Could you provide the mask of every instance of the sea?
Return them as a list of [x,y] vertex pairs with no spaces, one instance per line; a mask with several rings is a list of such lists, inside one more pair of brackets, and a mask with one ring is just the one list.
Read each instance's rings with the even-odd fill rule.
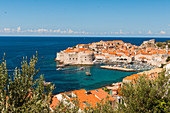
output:
[[[103,69],[99,69],[100,65],[89,66],[85,66],[85,70],[79,70],[80,66],[70,66],[66,67],[62,70],[58,71],[56,67],[56,63],[54,60],[56,57],[56,53],[66,49],[69,47],[72,47],[78,44],[86,44],[103,40],[103,41],[122,40],[127,43],[130,43],[134,45],[138,45],[138,46],[144,41],[150,40],[151,39],[155,39],[157,43],[158,42],[163,42],[169,40],[170,40],[170,38],[157,38],[135,37],[100,37],[46,37],[41,37],[35,36],[37,37],[29,36],[0,36],[0,62],[2,62],[3,56],[5,52],[5,59],[7,62],[7,66],[8,72],[9,74],[13,73],[15,67],[21,68],[21,61],[24,59],[22,58],[28,56],[28,60],[34,55],[38,52],[38,56],[39,58],[38,62],[36,66],[37,69],[40,68],[40,73],[36,76],[44,75],[46,83],[47,82],[51,82],[55,85],[55,89],[52,94],[57,94],[62,92],[83,89],[89,90],[96,89],[115,82],[121,82],[124,77],[125,77],[133,74],[137,72],[128,72],[109,70]],[[85,75],[85,72],[90,72],[92,76],[89,76]]]

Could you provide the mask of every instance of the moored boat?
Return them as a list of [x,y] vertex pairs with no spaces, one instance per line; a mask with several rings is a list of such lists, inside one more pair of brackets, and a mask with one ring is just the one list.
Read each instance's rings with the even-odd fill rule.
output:
[[91,73],[89,72],[84,73],[89,76],[91,76]]
[[84,67],[80,67],[80,70],[86,69]]
[[55,70],[62,70],[62,68],[58,68]]
[[55,67],[64,67],[64,65],[62,64],[58,65]]

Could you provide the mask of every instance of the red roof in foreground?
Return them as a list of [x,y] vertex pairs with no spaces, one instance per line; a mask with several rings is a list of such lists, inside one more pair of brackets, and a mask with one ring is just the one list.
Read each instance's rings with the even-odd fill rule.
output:
[[91,92],[91,93],[95,95],[99,98],[100,98],[101,101],[103,98],[104,103],[106,100],[108,96],[108,100],[110,101],[114,101],[116,100],[112,97],[110,96],[112,95],[110,95],[106,92],[100,88],[98,89],[89,91]]
[[[59,93],[62,95],[69,93],[72,93],[76,95],[77,97],[77,99],[79,102],[80,109],[84,110],[84,108],[87,108],[89,103],[93,108],[97,107],[97,103],[100,103],[102,99],[105,103],[106,98],[109,97],[108,100],[113,101],[114,101],[116,100],[112,97],[106,92],[100,88],[100,89],[93,90],[89,91],[87,91],[84,89],[83,89],[72,91],[67,92],[63,93]],[[58,97],[53,97],[53,100],[51,105],[49,106],[53,109],[56,109],[54,108],[58,105],[56,104],[60,101],[56,98]],[[71,102],[74,101],[72,100],[76,98],[69,98],[66,96],[65,98]]]

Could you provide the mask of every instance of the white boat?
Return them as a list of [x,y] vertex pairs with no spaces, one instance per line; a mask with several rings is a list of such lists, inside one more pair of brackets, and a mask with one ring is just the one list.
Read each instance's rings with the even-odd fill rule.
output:
[[61,64],[59,65],[55,66],[57,67],[64,67],[66,65]]
[[62,70],[62,68],[58,68],[55,70]]
[[80,70],[86,69],[84,67],[80,67]]
[[137,69],[138,72],[142,70],[138,69]]
[[91,73],[89,72],[84,73],[89,76],[91,76]]

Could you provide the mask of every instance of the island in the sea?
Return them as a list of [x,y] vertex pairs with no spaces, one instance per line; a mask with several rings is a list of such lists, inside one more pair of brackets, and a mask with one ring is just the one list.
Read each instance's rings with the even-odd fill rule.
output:
[[61,66],[66,65],[92,65],[98,63],[109,63],[118,62],[127,63],[140,62],[147,63],[147,64],[159,67],[166,62],[167,57],[170,55],[170,49],[169,51],[170,45],[170,41],[167,41],[163,43],[156,43],[154,38],[153,40],[145,41],[139,46],[135,45],[133,45],[130,43],[126,43],[121,40],[107,41],[103,41],[86,44],[79,44],[75,46],[67,48],[67,49],[57,53],[57,56],[55,60],[60,62]]

